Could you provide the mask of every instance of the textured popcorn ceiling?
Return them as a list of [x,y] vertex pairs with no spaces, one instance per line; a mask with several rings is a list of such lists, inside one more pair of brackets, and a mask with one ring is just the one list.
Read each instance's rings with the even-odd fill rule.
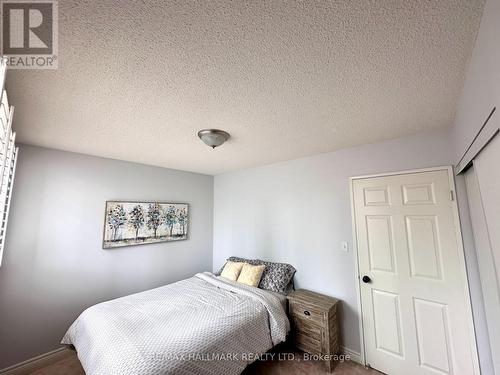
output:
[[[213,174],[369,143],[451,125],[484,5],[482,0],[396,1],[369,0],[347,1],[99,1],[59,0],[59,69],[54,71],[9,71],[7,85],[12,103],[16,106],[15,127],[21,142],[36,145],[173,168]],[[196,131],[208,127],[224,129],[232,134],[231,141],[213,151],[197,138]]]

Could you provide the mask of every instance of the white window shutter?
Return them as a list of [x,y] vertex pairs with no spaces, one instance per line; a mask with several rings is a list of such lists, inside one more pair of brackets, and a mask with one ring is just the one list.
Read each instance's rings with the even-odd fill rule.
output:
[[6,72],[7,68],[7,58],[3,57],[2,57],[0,59],[0,86],[1,92],[3,92],[5,83]]
[[9,212],[10,202],[18,153],[18,149],[15,144],[16,135],[12,130],[12,125],[14,110],[14,106],[9,106],[8,97],[4,88],[6,69],[6,60],[1,58],[0,65],[0,87],[2,88],[0,100],[0,266],[2,261],[6,232]]

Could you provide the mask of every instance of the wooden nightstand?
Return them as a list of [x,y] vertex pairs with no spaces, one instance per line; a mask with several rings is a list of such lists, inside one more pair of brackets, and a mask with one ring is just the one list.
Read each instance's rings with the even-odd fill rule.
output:
[[[340,348],[337,312],[338,300],[334,298],[306,290],[302,289],[292,292],[288,297],[288,303],[289,315],[292,328],[292,339],[295,346],[302,351],[313,354],[332,357],[339,353]],[[328,371],[331,372],[334,366],[334,362],[332,358],[329,360],[325,361]]]

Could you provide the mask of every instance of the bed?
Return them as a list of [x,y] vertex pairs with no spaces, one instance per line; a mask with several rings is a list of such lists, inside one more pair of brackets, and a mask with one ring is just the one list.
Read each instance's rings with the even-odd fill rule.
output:
[[74,346],[80,361],[87,375],[158,374],[238,374],[259,356],[285,340],[290,327],[285,308],[286,299],[284,295],[245,285],[205,272],[172,284],[95,305],[84,311],[71,326],[63,338],[61,343]]

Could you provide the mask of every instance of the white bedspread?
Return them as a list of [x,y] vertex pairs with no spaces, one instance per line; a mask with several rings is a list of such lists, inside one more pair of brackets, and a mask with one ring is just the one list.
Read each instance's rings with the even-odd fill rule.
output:
[[200,273],[191,278],[151,290],[98,304],[85,310],[70,327],[62,340],[62,344],[71,344],[75,346],[78,356],[87,375],[168,374],[238,374],[260,354],[264,353],[280,342],[284,341],[289,330],[289,322],[282,304],[277,296],[263,290],[236,283],[208,273]]

